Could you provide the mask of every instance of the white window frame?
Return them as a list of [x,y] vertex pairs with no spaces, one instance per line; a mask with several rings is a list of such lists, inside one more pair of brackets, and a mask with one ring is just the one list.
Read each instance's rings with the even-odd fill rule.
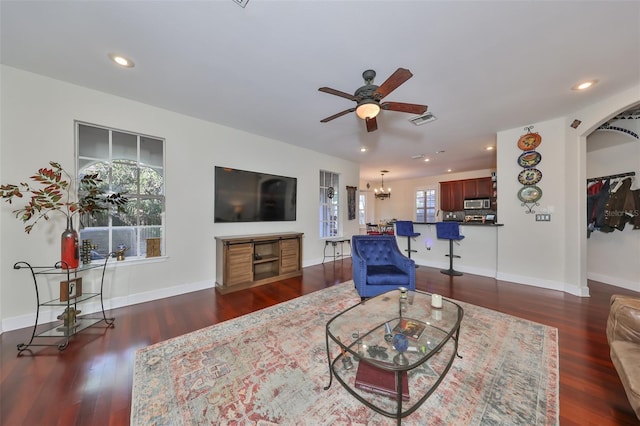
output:
[[[122,242],[115,239],[114,234],[128,234],[126,240],[132,242],[133,247],[128,247],[125,256],[127,260],[133,260],[154,259],[146,257],[146,238],[161,237],[160,252],[162,257],[166,255],[165,238],[165,219],[166,199],[165,195],[166,181],[166,142],[164,138],[78,121],[75,124],[76,154],[76,168],[78,177],[83,173],[83,163],[85,168],[97,163],[105,163],[111,165],[121,159],[113,158],[113,133],[115,132],[135,137],[136,143],[135,160],[125,159],[128,163],[133,163],[138,171],[135,184],[137,190],[132,193],[123,193],[131,202],[150,201],[160,205],[159,224],[148,224],[141,220],[141,215],[134,214],[136,223],[129,226],[118,226],[113,224],[113,215],[109,215],[107,224],[100,226],[86,226],[80,229],[80,239],[86,238],[91,239],[90,235],[97,235],[106,230],[108,237],[102,244],[108,244],[108,247],[96,247],[101,255],[114,252]],[[108,132],[108,155],[95,157],[81,156],[80,126],[85,126],[103,130]],[[141,143],[150,139],[154,142],[161,142],[162,152],[161,164],[147,164],[141,160]],[[141,169],[159,173],[161,177],[161,188],[157,194],[145,194],[141,188]],[[113,191],[112,182],[108,181],[109,189]],[[135,212],[144,212],[136,207]],[[109,167],[109,181],[112,174]]]
[[[319,237],[322,239],[337,237],[340,233],[340,218],[341,214],[340,195],[340,177],[338,173],[324,170],[320,170],[319,177],[320,182],[319,187]],[[328,197],[332,191],[332,198]]]
[[367,199],[366,194],[362,192],[358,194],[358,211],[359,225],[366,225],[366,215]]
[[436,222],[437,204],[437,190],[433,188],[428,188],[426,189],[416,190],[415,195],[414,204],[415,210],[414,210],[416,222],[426,222],[431,223]]

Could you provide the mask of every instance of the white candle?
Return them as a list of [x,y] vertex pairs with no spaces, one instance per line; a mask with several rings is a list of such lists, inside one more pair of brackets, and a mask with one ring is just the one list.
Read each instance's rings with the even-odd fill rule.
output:
[[432,294],[431,302],[431,306],[434,308],[442,308],[442,296],[438,294]]

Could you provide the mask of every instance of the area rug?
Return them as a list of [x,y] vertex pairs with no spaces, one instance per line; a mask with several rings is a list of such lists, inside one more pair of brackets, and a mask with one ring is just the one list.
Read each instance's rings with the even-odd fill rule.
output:
[[[131,425],[392,425],[396,422],[362,405],[335,380],[329,390],[323,390],[329,379],[325,341],[325,324],[336,314],[360,301],[351,281],[138,350],[135,355]],[[403,419],[404,425],[557,425],[559,415],[557,329],[458,301],[464,310],[459,349],[464,358],[456,358],[451,369],[437,389],[418,410]]]

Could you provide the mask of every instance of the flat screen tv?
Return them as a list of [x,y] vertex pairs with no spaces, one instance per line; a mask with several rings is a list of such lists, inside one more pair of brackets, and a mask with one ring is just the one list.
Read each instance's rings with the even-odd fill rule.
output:
[[249,222],[272,221],[296,221],[297,178],[287,177],[263,173],[216,166],[215,171],[215,200],[214,204],[215,222]]

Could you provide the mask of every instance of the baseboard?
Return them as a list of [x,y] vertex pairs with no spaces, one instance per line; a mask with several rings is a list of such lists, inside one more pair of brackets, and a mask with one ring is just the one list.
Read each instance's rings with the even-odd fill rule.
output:
[[625,280],[618,277],[613,277],[606,275],[589,272],[587,274],[588,279],[610,285],[634,291],[640,292],[640,282],[636,281]]
[[[304,261],[303,262],[302,266],[303,268],[316,265],[319,265],[323,263],[323,259],[324,258],[320,257],[319,258],[311,259]],[[328,257],[324,259],[324,264],[332,264],[334,261],[334,259]],[[343,259],[349,259],[351,258],[351,254],[345,254]],[[335,261],[335,262],[340,263],[341,260],[342,259],[338,257]]]
[[[475,275],[494,278],[496,277],[496,273],[495,269],[479,268],[460,265],[456,265],[454,261],[453,269],[460,272]],[[448,261],[443,262],[426,261],[420,260],[415,263],[420,266],[430,267],[440,269],[449,269],[450,265]]]
[[547,280],[512,274],[507,274],[499,272],[496,277],[497,280],[505,281],[553,290],[564,292],[581,297],[589,297],[589,291],[588,287],[582,287],[557,281]]
[[[190,283],[127,296],[115,297],[110,299],[104,300],[104,311],[175,296],[215,287],[215,281],[201,281],[203,282]],[[31,313],[15,317],[7,318],[2,321],[2,331],[4,332],[29,327],[33,327],[35,321],[36,313]],[[39,324],[43,324],[51,322],[58,321],[56,317],[61,314],[61,307],[53,308],[41,307],[39,314]],[[99,299],[88,301],[77,306],[83,311],[81,315],[88,314],[93,314],[101,312],[101,307]]]

